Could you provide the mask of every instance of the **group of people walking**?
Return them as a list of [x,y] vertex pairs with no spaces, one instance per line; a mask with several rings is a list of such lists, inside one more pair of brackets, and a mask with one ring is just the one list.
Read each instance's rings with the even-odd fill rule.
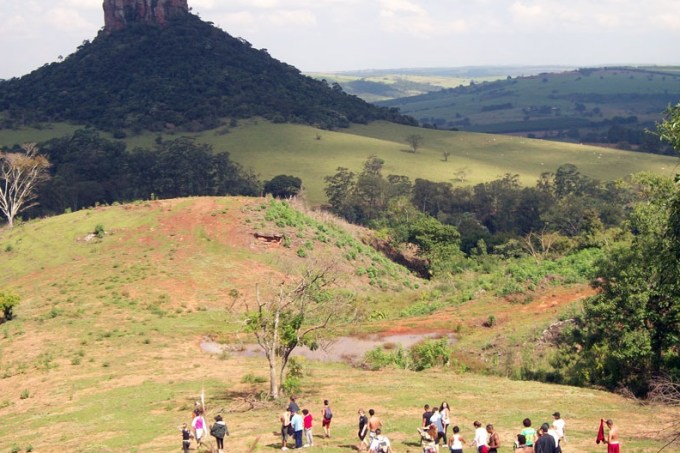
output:
[[224,449],[224,437],[229,435],[228,427],[220,414],[214,417],[215,422],[209,428],[204,416],[204,407],[197,402],[193,412],[192,422],[190,427],[185,423],[178,427],[182,434],[182,445],[183,453],[189,453],[191,445],[191,440],[194,439],[198,449],[204,445],[208,437],[208,433],[215,438],[218,451],[218,453],[223,453]]
[[[467,446],[475,449],[477,453],[497,453],[501,446],[500,437],[492,424],[483,425],[479,420],[473,423],[474,430],[473,439],[469,442],[462,436],[460,426],[453,425],[449,434],[452,419],[449,404],[444,401],[438,406],[425,405],[421,423],[417,429],[423,453],[438,453],[443,450],[452,453],[462,453]],[[554,412],[552,423],[545,422],[536,430],[532,425],[532,421],[528,418],[523,419],[521,432],[515,436],[515,440],[512,446],[515,452],[528,453],[562,453],[562,445],[565,440],[565,422],[559,412]],[[314,417],[308,408],[301,409],[293,395],[286,409],[279,417],[281,428],[281,450],[314,447],[313,426]],[[224,437],[229,435],[228,429],[221,415],[215,416],[215,423],[208,428],[202,408],[197,404],[194,410],[190,429],[185,423],[180,428],[182,435],[182,446],[184,453],[188,453],[192,439],[195,439],[198,450],[204,444],[209,434],[216,439],[218,452],[223,453],[224,445]],[[370,453],[393,453],[391,442],[382,431],[383,425],[375,410],[370,408],[367,414],[363,409],[358,409],[358,450]],[[605,442],[608,453],[619,453],[618,429],[610,419],[605,422],[610,432],[605,437],[603,429],[604,421],[602,419],[596,443]],[[320,413],[324,437],[330,438],[333,413],[328,400],[324,400]]]
[[[425,405],[422,417],[422,426],[418,428],[421,439],[421,445],[424,453],[438,453],[442,445],[453,453],[462,453],[464,446],[468,444],[461,434],[459,426],[453,426],[451,436],[447,439],[450,420],[450,411],[447,403],[443,402],[440,406],[430,409],[430,405]],[[543,423],[539,430],[534,429],[529,418],[524,418],[522,431],[518,434],[512,447],[516,451],[524,453],[562,453],[561,444],[564,439],[565,420],[561,418],[559,411],[553,414],[553,424]],[[478,453],[497,453],[501,445],[499,436],[492,423],[484,425],[478,421],[473,421],[474,436],[470,446],[476,449]]]
[[[314,446],[313,431],[313,422],[314,418],[311,412],[306,408],[301,410],[296,401],[295,396],[291,396],[289,404],[285,411],[280,415],[279,420],[281,424],[281,450],[289,450],[289,439],[292,438],[294,443],[290,448],[304,448]],[[322,426],[325,438],[330,438],[331,434],[331,422],[333,414],[328,400],[324,400],[324,404],[321,412],[322,422]]]

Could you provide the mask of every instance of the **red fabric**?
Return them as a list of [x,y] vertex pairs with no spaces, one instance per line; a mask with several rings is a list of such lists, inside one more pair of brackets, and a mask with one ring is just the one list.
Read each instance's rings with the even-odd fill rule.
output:
[[617,442],[616,444],[608,444],[608,453],[620,453],[620,446]]
[[599,444],[605,440],[604,431],[604,421],[605,420],[601,419],[599,429],[597,434],[596,443],[597,444]]

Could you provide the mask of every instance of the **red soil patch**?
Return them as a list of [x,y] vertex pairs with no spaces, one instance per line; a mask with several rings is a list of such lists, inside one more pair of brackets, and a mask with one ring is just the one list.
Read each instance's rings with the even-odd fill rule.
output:
[[[550,288],[541,293],[535,294],[532,302],[522,305],[512,303],[500,297],[493,305],[493,314],[499,324],[509,320],[518,313],[527,313],[540,314],[557,313],[560,308],[596,294],[596,290],[587,285],[577,285],[579,286]],[[480,327],[489,316],[466,317],[465,321],[461,321],[461,314],[465,312],[467,305],[477,303],[474,300],[457,307],[449,307],[427,316],[394,320],[390,322],[390,326],[381,335],[391,335],[427,333],[448,334],[459,324],[464,324],[471,327]]]

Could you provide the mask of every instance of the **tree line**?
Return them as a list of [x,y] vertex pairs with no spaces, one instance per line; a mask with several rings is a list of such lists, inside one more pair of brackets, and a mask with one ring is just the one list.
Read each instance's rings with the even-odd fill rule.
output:
[[[152,149],[138,147],[128,151],[124,142],[105,139],[92,129],[77,130],[72,136],[53,139],[41,144],[39,157],[43,173],[39,184],[33,184],[31,204],[24,204],[25,216],[32,217],[57,214],[102,204],[107,204],[144,199],[219,195],[239,195],[256,196],[261,195],[263,185],[255,173],[232,161],[227,151],[214,151],[210,145],[197,143],[192,138],[182,137],[167,141],[159,140]],[[37,157],[21,151],[3,154],[3,168],[17,168],[17,164]],[[4,186],[11,187],[8,181],[19,181],[10,172],[0,178]],[[11,218],[18,214],[16,208]],[[12,160],[4,159],[8,155]]]
[[469,255],[482,241],[485,245],[485,253],[501,247],[512,239],[535,233],[553,232],[579,241],[583,247],[591,244],[598,232],[621,224],[636,197],[635,185],[623,181],[613,182],[602,182],[584,175],[572,164],[563,164],[553,172],[543,173],[532,188],[521,186],[518,175],[506,174],[492,181],[464,187],[447,182],[437,182],[419,178],[414,181],[403,175],[383,175],[384,160],[374,155],[368,157],[359,174],[340,166],[335,174],[325,178],[328,209],[350,221],[369,226],[403,226],[425,215],[442,224],[455,228],[459,235],[461,251]]

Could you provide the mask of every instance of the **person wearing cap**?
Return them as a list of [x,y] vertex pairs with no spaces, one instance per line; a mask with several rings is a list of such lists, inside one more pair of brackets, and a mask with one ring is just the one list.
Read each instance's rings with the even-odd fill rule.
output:
[[543,423],[538,432],[539,436],[534,444],[534,453],[557,453],[557,444],[553,436],[548,433],[550,427],[547,423]]
[[552,427],[554,430],[557,438],[558,444],[557,448],[559,453],[561,453],[561,443],[564,439],[565,433],[565,421],[561,417],[560,412],[554,412],[553,414],[554,420],[552,424]]

